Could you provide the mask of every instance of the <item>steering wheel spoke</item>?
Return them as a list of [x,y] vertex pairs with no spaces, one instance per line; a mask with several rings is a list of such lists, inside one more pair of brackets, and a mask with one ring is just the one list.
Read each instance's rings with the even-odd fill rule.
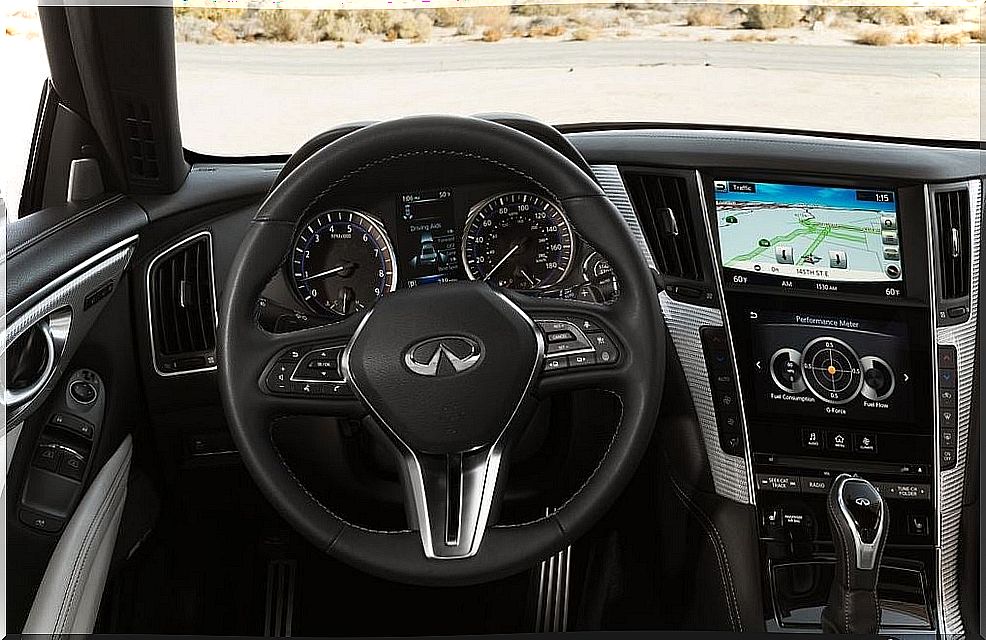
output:
[[495,510],[498,497],[497,487],[501,474],[503,447],[498,443],[465,453],[433,454],[416,453],[405,447],[402,452],[405,488],[409,496],[416,525],[420,532],[425,555],[431,559],[458,559],[471,557],[478,552],[491,515]]

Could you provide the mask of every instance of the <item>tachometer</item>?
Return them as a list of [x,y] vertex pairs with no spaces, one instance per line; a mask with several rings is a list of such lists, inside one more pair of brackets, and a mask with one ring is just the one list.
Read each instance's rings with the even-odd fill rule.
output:
[[573,254],[573,232],[560,207],[543,197],[536,194],[517,192],[498,195],[479,203],[471,212],[466,222],[463,236],[462,255],[467,274],[473,280],[487,281],[502,287],[524,290],[548,288],[559,283],[570,270]]
[[367,307],[383,294],[394,290],[397,282],[393,248],[381,224],[366,213],[348,209],[335,209],[318,214],[300,229],[292,248],[289,269],[290,280],[296,293],[306,306],[318,313],[328,313],[345,316]]

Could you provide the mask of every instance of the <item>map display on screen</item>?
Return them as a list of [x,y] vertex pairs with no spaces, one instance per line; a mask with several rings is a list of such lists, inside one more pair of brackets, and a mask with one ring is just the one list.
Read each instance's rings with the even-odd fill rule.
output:
[[869,283],[896,282],[902,279],[902,268],[896,197],[894,191],[757,182],[716,180],[714,184],[721,261],[724,268],[767,275],[827,281]]

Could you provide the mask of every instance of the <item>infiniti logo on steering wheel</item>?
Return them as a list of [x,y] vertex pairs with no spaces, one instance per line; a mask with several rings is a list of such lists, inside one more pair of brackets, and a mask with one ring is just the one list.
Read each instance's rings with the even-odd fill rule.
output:
[[411,346],[404,354],[404,363],[414,373],[428,377],[449,376],[464,372],[475,366],[480,360],[483,354],[482,346],[477,340],[463,336],[444,336],[421,341]]

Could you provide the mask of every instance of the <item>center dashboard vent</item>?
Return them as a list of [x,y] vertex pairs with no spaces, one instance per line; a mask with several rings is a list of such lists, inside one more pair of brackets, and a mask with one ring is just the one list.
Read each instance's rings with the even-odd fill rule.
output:
[[213,269],[211,233],[205,231],[184,240],[155,257],[147,269],[147,284],[152,350],[155,370],[161,375],[168,376],[214,369],[216,365],[216,301]]
[[970,229],[970,195],[967,187],[958,189],[938,190],[933,193],[933,201],[937,231],[937,249],[940,272],[940,297],[947,301],[965,298],[969,295],[970,281],[970,251],[969,247]]
[[627,190],[657,269],[662,275],[700,282],[703,276],[688,189],[688,183],[684,177],[642,171],[624,170],[623,175]]

